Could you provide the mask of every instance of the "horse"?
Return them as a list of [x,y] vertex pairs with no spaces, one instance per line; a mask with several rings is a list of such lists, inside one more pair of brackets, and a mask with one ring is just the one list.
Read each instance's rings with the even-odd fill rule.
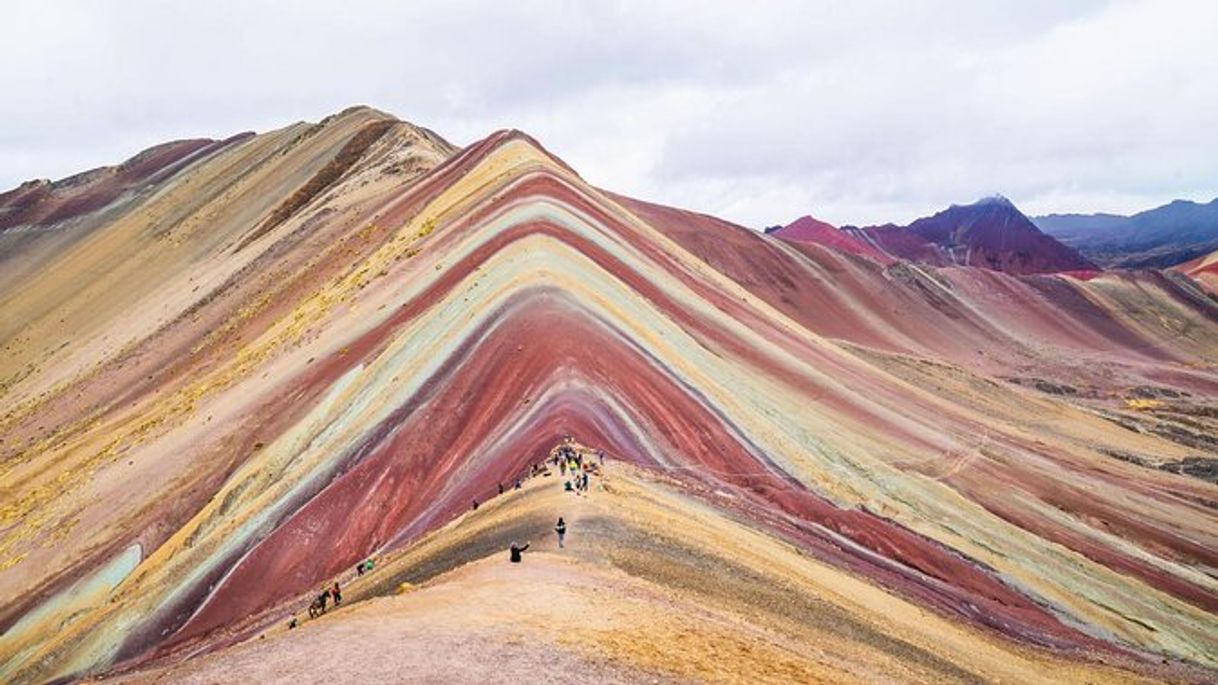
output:
[[314,600],[309,607],[308,611],[311,618],[314,618],[325,613],[327,603],[331,594],[331,590],[327,589]]

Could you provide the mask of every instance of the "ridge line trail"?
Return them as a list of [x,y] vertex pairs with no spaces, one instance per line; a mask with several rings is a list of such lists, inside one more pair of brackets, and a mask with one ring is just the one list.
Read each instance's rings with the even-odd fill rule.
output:
[[[544,534],[539,538],[517,540],[522,544],[527,543],[531,546],[524,554],[526,564],[530,556],[540,552],[573,555],[588,560],[589,555],[578,546],[580,538],[588,531],[579,523],[587,517],[589,506],[600,514],[602,505],[591,500],[605,497],[606,467],[602,466],[600,474],[591,476],[588,493],[567,492],[562,489],[565,478],[538,475],[522,478],[520,490],[509,487],[502,493],[481,502],[478,509],[468,509],[440,528],[404,546],[385,552],[372,551],[368,556],[376,561],[374,568],[361,576],[352,568],[345,569],[340,573],[321,582],[315,590],[284,602],[284,609],[292,608],[283,620],[276,619],[267,630],[256,631],[265,634],[284,630],[288,619],[294,616],[298,621],[298,628],[317,620],[359,607],[367,602],[390,596],[377,591],[377,587],[387,576],[403,573],[397,565],[410,555],[412,550],[438,542],[443,545],[446,537],[461,536],[465,526],[477,526],[484,517],[510,516],[514,507],[545,506],[545,502],[529,502],[534,498],[561,498],[563,504],[555,507]],[[321,589],[330,587],[336,582],[340,583],[344,600],[341,605],[330,605],[326,612],[316,617],[308,617],[307,610],[309,603]],[[411,592],[431,586],[464,567],[501,556],[507,562],[508,550],[505,543],[503,549],[460,563],[427,579],[407,590]],[[566,549],[559,549],[553,526],[561,515],[567,523]],[[400,585],[393,594],[406,594]],[[546,488],[555,488],[560,492],[546,492]]]

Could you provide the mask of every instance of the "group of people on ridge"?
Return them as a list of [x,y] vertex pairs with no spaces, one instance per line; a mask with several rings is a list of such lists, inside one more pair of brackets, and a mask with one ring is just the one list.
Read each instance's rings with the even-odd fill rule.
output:
[[[308,607],[308,614],[310,618],[315,618],[324,614],[331,600],[336,608],[342,601],[342,591],[339,581],[334,581],[332,585],[323,588],[322,592],[315,597]],[[374,568],[374,561],[370,558],[358,563],[355,568],[357,576],[362,576]],[[294,614],[287,625],[290,630],[299,626],[298,620]]]
[[[336,580],[332,586],[325,588],[314,600],[309,606],[308,611],[310,618],[315,618],[325,613],[329,600],[333,599],[335,607],[339,606],[342,601],[342,597],[340,585]],[[293,618],[288,628],[294,628],[297,620]]]
[[[590,474],[599,474],[601,468],[604,464],[605,453],[599,450],[595,451],[596,463],[589,459],[585,459],[585,453],[576,447],[576,443],[570,436],[566,436],[560,444],[550,452],[550,463],[558,467],[562,476],[572,476],[564,481],[564,490],[578,493],[588,491]],[[521,544],[513,541],[509,548],[509,560],[513,563],[521,563],[523,552],[529,548],[529,543]],[[554,527],[560,549],[565,548],[565,536],[567,532],[567,525],[563,517],[559,517]]]
[[568,437],[564,442],[552,452],[551,461],[559,467],[560,472],[564,477],[570,472],[571,477],[564,482],[564,489],[569,492],[584,493],[588,491],[589,485],[589,474],[599,472],[599,467],[604,465],[604,452],[597,450],[596,455],[598,460],[597,464],[592,463],[591,459],[585,460],[584,454],[574,447],[574,441]]
[[[589,488],[589,475],[600,471],[604,464],[604,451],[595,451],[597,462],[585,458],[584,452],[577,448],[574,439],[568,435],[550,454],[550,462],[558,467],[562,476],[571,475],[564,482],[564,491],[587,492]],[[309,618],[315,618],[324,614],[331,599],[336,607],[342,603],[340,582],[335,581],[332,586],[326,587],[313,601],[308,608]],[[514,540],[509,546],[509,559],[513,564],[522,562],[524,552],[529,549],[530,543],[520,544]],[[563,517],[559,517],[554,527],[559,548],[564,550],[567,525]],[[531,465],[528,477],[551,475],[545,461]],[[370,558],[358,563],[355,567],[356,575],[361,576],[374,569],[374,561]],[[297,618],[293,615],[287,627],[291,629],[298,627]],[[521,479],[516,479],[512,488],[519,490],[522,486]],[[498,486],[498,494],[503,495],[506,489],[502,481]],[[480,503],[474,498],[471,509],[477,510]]]

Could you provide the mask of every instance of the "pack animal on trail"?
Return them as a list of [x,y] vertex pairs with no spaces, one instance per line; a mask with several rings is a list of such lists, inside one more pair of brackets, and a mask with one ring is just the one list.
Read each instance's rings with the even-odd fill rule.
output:
[[308,611],[310,618],[315,618],[325,613],[327,603],[330,597],[331,593],[330,589],[325,589],[310,605]]

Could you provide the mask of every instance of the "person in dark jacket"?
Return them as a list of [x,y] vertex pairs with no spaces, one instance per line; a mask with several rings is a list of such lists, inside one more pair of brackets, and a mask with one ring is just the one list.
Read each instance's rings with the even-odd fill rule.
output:
[[555,529],[558,539],[558,545],[560,548],[564,548],[564,541],[566,530],[566,525],[563,518],[559,516]]
[[527,543],[520,547],[517,542],[512,542],[510,548],[510,562],[515,563],[520,563],[522,560],[522,553],[529,548],[529,544]]

